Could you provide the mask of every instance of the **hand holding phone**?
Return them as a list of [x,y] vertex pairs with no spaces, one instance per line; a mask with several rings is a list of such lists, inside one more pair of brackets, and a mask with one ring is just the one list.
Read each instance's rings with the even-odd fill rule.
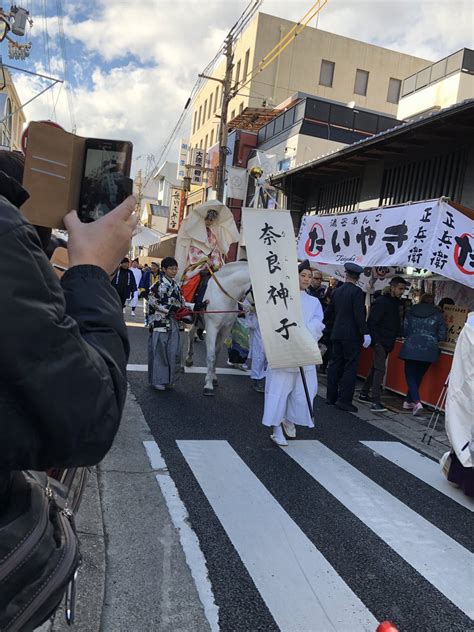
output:
[[82,222],[89,222],[94,221],[104,216],[115,208],[132,193],[133,182],[129,179],[133,144],[128,141],[107,140],[88,138],[85,142],[85,147],[78,215]]
[[92,224],[81,222],[76,211],[72,211],[65,216],[64,223],[69,234],[68,244],[69,268],[78,265],[96,265],[105,270],[108,274],[112,274],[129,249],[132,236],[138,222],[138,218],[134,213],[136,206],[136,199],[130,195],[124,202]]

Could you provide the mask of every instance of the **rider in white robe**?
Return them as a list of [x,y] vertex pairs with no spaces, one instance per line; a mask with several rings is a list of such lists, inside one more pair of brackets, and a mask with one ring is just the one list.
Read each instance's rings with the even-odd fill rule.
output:
[[[295,425],[299,425],[313,428],[314,424],[310,415],[303,384],[299,368],[276,369],[268,368],[266,376],[265,403],[262,425],[272,426],[274,431],[271,438],[280,445],[287,445],[282,430],[284,430],[288,437],[294,438],[296,434]],[[305,289],[311,282],[311,268],[305,262],[299,266],[300,274],[300,298],[304,321],[307,328],[317,342],[321,337],[324,329],[323,318],[323,312],[320,301],[306,293]],[[304,372],[311,402],[313,401],[317,393],[318,386],[316,369],[315,365],[304,366]]]

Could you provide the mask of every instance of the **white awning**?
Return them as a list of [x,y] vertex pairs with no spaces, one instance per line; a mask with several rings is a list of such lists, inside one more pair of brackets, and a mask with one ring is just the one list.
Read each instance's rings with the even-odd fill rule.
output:
[[132,241],[132,247],[149,247],[155,244],[160,244],[161,239],[164,235],[163,234],[148,228],[142,227],[137,234],[133,236]]

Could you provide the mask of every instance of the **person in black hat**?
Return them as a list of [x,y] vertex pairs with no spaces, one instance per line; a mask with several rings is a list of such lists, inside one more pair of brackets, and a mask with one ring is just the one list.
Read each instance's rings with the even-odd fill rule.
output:
[[124,312],[125,310],[125,306],[126,300],[132,297],[137,288],[134,276],[129,268],[130,264],[130,261],[126,256],[121,262],[120,266],[112,279],[112,284],[115,288],[119,296],[122,306]]
[[332,355],[328,366],[327,395],[327,404],[334,405],[343,410],[357,413],[357,407],[352,404],[355,388],[358,362],[362,346],[368,347],[371,342],[366,317],[364,292],[356,285],[363,268],[349,261],[344,266],[346,273],[346,282],[333,292],[331,302],[328,308],[328,315],[334,322],[331,336],[332,348]]

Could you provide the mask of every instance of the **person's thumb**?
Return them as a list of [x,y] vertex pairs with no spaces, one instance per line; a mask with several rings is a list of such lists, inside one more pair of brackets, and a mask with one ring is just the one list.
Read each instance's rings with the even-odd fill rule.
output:
[[75,229],[77,226],[81,224],[76,211],[72,210],[64,217],[63,221],[67,231],[69,232]]

